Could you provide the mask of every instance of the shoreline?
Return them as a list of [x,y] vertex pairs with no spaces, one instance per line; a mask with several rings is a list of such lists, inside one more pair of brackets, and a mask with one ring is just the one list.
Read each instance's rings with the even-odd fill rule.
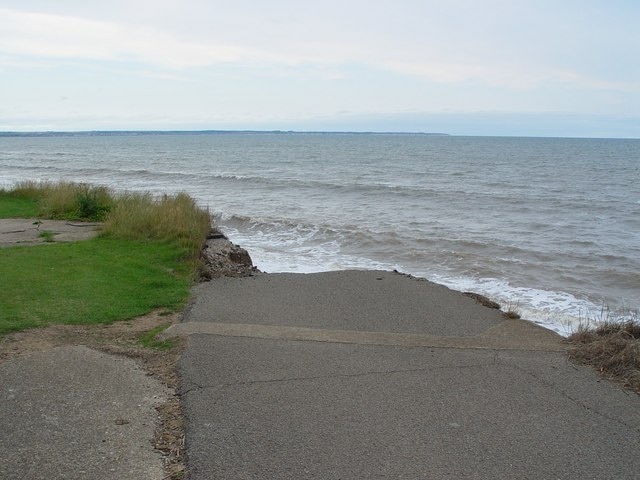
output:
[[[505,359],[515,355],[550,355],[559,362],[566,357],[566,341],[553,332],[528,321],[506,317],[487,297],[460,292],[422,278],[391,271],[369,270],[348,270],[308,274],[264,273],[256,269],[248,252],[213,228],[202,250],[204,263],[210,269],[192,289],[192,298],[186,309],[170,317],[155,314],[106,326],[75,326],[57,325],[8,335],[0,341],[0,368],[20,358],[27,362],[39,352],[63,352],[59,349],[83,345],[115,357],[130,359],[169,388],[168,401],[154,408],[161,420],[154,441],[154,452],[162,452],[166,478],[181,479],[185,471],[185,436],[193,422],[193,409],[184,414],[185,399],[191,399],[198,388],[191,384],[192,370],[180,381],[194,353],[182,353],[208,339],[216,345],[290,345],[296,352],[308,345],[312,350],[344,347],[354,351],[408,352],[412,355],[474,355],[500,356]],[[169,327],[158,335],[159,339],[177,342],[170,350],[163,352],[130,346],[140,334],[169,323]],[[132,419],[120,417],[114,420],[117,427],[128,425]],[[203,462],[197,455],[189,461]],[[233,353],[231,366],[238,360]],[[397,352],[390,357],[395,362]],[[415,366],[406,372],[416,372]],[[218,375],[226,375],[224,368]]]
[[[256,267],[250,254],[245,248],[233,242],[220,230],[214,225],[203,247],[201,257],[203,259],[205,271],[201,276],[201,282],[220,277],[239,277],[252,276],[256,274],[269,275],[296,275],[295,273],[281,272],[263,272]],[[521,316],[516,308],[508,305],[504,307],[497,302],[477,292],[456,290],[423,277],[419,277],[396,270],[384,270],[356,269],[352,271],[368,272],[392,273],[418,281],[421,281],[459,293],[474,300],[478,304],[487,308],[501,311],[506,319],[521,320]],[[311,275],[320,273],[329,274],[337,272],[350,272],[349,268],[342,270],[308,273],[304,273],[300,275]],[[544,326],[523,318],[522,320],[547,330],[558,333]]]
[[[504,303],[520,301],[522,316],[559,332],[582,316],[598,318],[603,302],[613,310],[627,306],[640,307],[635,278],[638,263],[628,231],[634,231],[637,206],[622,194],[629,189],[636,145],[620,141],[605,142],[445,138],[441,139],[325,136],[307,137],[247,134],[243,136],[102,137],[8,140],[7,153],[14,159],[5,173],[7,181],[54,176],[135,190],[146,189],[159,193],[186,189],[200,205],[224,216],[221,226],[254,256],[257,264],[265,271],[291,271],[298,266],[315,271],[355,267],[372,268],[369,263],[423,277],[461,291],[472,290]],[[604,168],[606,157],[612,174],[598,182],[587,172]],[[97,166],[90,155],[100,150],[103,161]],[[33,163],[25,153],[25,146],[33,147]],[[563,178],[575,178],[563,189]],[[583,191],[593,192],[587,203]],[[557,165],[548,160],[561,158]]]
[[[534,288],[510,286],[506,280],[490,279],[445,278],[425,272],[418,273],[386,264],[379,266],[359,265],[336,268],[320,268],[316,265],[291,267],[291,262],[280,261],[281,252],[267,252],[266,268],[257,262],[258,267],[267,273],[295,273],[308,274],[355,269],[364,271],[370,270],[393,271],[438,284],[462,293],[470,293],[481,296],[500,305],[500,309],[506,313],[515,314],[539,326],[552,331],[566,338],[577,331],[588,326],[594,326],[605,321],[625,321],[636,318],[640,309],[630,307],[628,303],[620,301],[613,307],[603,301],[599,303],[585,297],[576,298],[573,294],[562,291],[550,291]],[[246,243],[232,235],[231,240],[242,245]],[[364,259],[362,263],[372,263],[370,259]],[[349,258],[349,263],[359,263]],[[262,251],[262,246],[256,248]],[[490,286],[486,288],[487,280]],[[249,247],[248,252],[254,251]]]

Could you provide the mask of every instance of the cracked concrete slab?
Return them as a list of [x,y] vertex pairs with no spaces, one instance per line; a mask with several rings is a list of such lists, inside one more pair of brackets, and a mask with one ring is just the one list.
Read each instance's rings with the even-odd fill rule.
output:
[[626,393],[587,369],[568,362],[561,337],[525,321],[507,320],[498,311],[483,307],[461,294],[438,285],[389,272],[362,272],[350,271],[307,275],[283,274],[215,280],[194,289],[195,299],[186,314],[186,322],[169,330],[166,334],[187,336],[187,346],[180,364],[183,403],[186,416],[186,443],[190,478],[366,479],[377,478],[564,479],[635,478],[640,470],[640,397]]
[[474,478],[483,479],[506,478],[634,478],[639,470],[640,424],[638,399],[598,379],[590,370],[570,364],[561,353],[515,352],[300,342],[279,340],[192,335],[180,367],[183,378],[190,474],[192,479],[217,478]]
[[78,478],[90,480],[129,479],[160,480],[165,476],[161,454],[153,447],[154,432],[159,418],[154,407],[166,401],[171,392],[156,379],[150,377],[131,359],[109,355],[81,346],[67,346],[17,357],[0,364],[0,477],[4,480],[20,479],[43,480]]
[[85,240],[95,237],[98,233],[101,225],[97,223],[76,222],[53,220],[23,219],[0,219],[0,247],[35,245],[46,243],[44,238],[40,235],[44,232],[50,232],[51,238],[53,242],[63,242]]
[[[347,344],[292,342],[282,341],[270,344],[268,340],[236,338],[214,337],[196,334],[189,337],[188,347],[181,358],[182,388],[183,394],[195,389],[214,387],[222,385],[237,385],[254,382],[284,382],[299,379],[317,379],[325,377],[353,377],[363,375],[382,375],[396,372],[417,371],[425,369],[452,370],[462,368],[475,368],[490,365],[496,362],[497,357],[492,351],[489,355],[480,358],[471,351],[452,355],[447,363],[436,366],[424,364],[425,355],[430,357],[436,355],[435,350],[416,348],[387,347],[388,355],[380,356],[370,355],[364,360],[353,355],[358,351],[375,351],[375,346],[363,346]],[[251,349],[253,345],[274,345],[290,356],[292,360],[276,366],[276,360],[267,361]],[[213,368],[212,357],[219,355],[225,359],[221,369]],[[207,353],[208,344],[217,351]]]

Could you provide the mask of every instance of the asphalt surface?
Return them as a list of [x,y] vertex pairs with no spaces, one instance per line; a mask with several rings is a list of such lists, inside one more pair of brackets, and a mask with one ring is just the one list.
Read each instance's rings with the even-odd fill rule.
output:
[[241,278],[223,278],[201,284],[194,289],[195,299],[189,310],[188,321],[197,320],[223,322],[373,331],[413,333],[429,333],[448,336],[470,336],[479,334],[503,321],[502,317],[491,309],[479,308],[475,301],[438,284],[389,272],[367,271],[337,271],[311,275],[291,274],[265,274]]
[[[637,479],[640,468],[640,399],[567,360],[560,337],[522,321],[516,329],[496,311],[480,306],[461,294],[429,283],[386,272],[336,272],[310,275],[261,275],[244,279],[219,279],[200,286],[185,319],[195,327],[176,333],[189,336],[180,365],[190,479],[369,479],[373,478],[504,479]],[[417,336],[442,339],[436,346],[411,343]],[[482,341],[486,337],[502,338],[496,345]],[[391,332],[393,341],[385,341],[380,333]],[[320,334],[324,328],[335,333],[326,337]],[[517,342],[504,340],[517,335]]]

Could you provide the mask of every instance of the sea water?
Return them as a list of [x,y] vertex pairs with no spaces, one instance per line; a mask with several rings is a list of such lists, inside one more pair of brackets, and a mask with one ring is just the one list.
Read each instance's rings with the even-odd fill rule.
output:
[[0,137],[0,187],[8,187],[21,180],[70,180],[110,186],[115,189],[167,193],[186,191],[212,213],[218,226],[234,241],[248,249],[257,267],[266,272],[312,272],[355,268],[392,269],[422,277],[461,290],[487,295],[528,319],[566,335],[582,321],[607,316],[621,318],[640,308],[640,140],[600,139],[458,137],[403,134],[219,133],[165,134],[54,135],[35,137]]

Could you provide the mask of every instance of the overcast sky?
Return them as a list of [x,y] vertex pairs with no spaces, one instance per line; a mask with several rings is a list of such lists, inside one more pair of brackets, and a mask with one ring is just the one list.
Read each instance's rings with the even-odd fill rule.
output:
[[476,0],[397,0],[247,1],[163,0],[57,1],[0,0],[0,130],[236,129],[421,131],[473,135],[499,135],[640,137],[640,0]]

